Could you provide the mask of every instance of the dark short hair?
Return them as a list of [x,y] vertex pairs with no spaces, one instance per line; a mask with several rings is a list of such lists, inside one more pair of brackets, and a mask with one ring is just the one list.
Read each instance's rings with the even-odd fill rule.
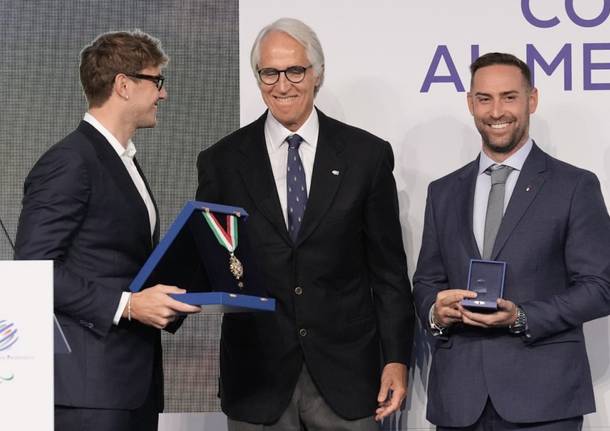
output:
[[471,88],[473,83],[475,72],[484,67],[495,65],[508,65],[518,67],[529,88],[533,87],[531,72],[528,65],[517,57],[511,54],[507,53],[492,52],[483,55],[476,60],[470,65],[471,77]]
[[100,35],[81,51],[80,76],[82,87],[90,107],[96,107],[102,105],[110,97],[115,77],[118,73],[135,74],[149,67],[164,66],[170,60],[163,51],[159,40],[139,30],[129,32],[125,31],[104,33]]

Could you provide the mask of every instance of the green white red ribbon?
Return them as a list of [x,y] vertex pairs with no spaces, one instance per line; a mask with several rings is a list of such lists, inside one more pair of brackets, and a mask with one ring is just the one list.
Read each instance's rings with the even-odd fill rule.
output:
[[227,229],[223,228],[214,214],[209,211],[203,211],[203,215],[207,223],[211,229],[219,243],[231,253],[233,253],[237,247],[238,243],[238,230],[237,219],[236,215],[226,214],[226,223]]

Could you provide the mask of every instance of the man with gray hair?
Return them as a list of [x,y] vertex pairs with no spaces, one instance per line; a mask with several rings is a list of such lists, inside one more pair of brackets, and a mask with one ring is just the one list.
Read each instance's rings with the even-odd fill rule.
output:
[[407,365],[411,350],[414,315],[400,224],[391,145],[373,135],[330,118],[314,107],[314,99],[324,79],[324,54],[314,30],[298,20],[282,18],[261,30],[251,52],[252,67],[267,110],[259,119],[233,133],[198,155],[199,186],[196,199],[241,206],[249,213],[247,228],[269,295],[277,299],[276,313],[225,314],[222,327],[220,395],[231,431],[264,430],[379,430],[377,422],[398,409],[406,394]]

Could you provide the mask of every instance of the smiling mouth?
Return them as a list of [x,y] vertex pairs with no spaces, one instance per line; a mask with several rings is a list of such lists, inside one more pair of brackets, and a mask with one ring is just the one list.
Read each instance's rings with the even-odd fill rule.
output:
[[296,94],[292,96],[274,96],[274,99],[279,102],[282,103],[292,102],[293,100],[297,98]]
[[509,126],[513,122],[502,122],[500,123],[488,123],[487,125],[493,129],[498,130],[504,129],[505,128]]

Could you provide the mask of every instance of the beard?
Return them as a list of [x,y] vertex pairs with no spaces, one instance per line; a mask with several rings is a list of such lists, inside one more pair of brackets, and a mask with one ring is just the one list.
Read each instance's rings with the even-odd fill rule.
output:
[[478,123],[476,125],[479,132],[482,138],[483,145],[491,151],[491,152],[499,154],[506,154],[510,153],[523,143],[529,127],[529,120],[527,119],[523,125],[517,129],[509,136],[500,140],[494,138],[488,133],[486,124],[495,122],[498,123],[505,121],[515,122],[515,118],[501,118],[503,119],[492,121],[485,121],[482,125]]

